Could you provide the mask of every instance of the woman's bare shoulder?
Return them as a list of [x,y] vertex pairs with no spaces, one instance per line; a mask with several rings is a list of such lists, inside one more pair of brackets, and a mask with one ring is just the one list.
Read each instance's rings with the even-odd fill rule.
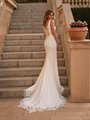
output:
[[53,25],[54,25],[54,20],[52,19],[50,19],[50,24]]
[[50,19],[50,22],[54,22],[54,19]]

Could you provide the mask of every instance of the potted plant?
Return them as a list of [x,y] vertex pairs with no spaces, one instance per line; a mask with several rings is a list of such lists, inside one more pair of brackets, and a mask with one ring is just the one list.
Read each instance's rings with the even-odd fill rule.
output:
[[82,22],[83,21],[77,20],[79,21],[71,22],[69,30],[69,33],[71,40],[84,40],[87,34],[88,30],[87,25],[88,25],[86,21]]

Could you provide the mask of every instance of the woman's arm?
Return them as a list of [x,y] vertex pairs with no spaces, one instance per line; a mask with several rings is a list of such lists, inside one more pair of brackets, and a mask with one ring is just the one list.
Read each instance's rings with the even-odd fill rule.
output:
[[46,38],[45,30],[44,26],[43,29],[44,37]]
[[50,24],[51,32],[54,37],[54,40],[55,38],[57,45],[57,49],[58,47],[58,39],[57,34],[54,28],[54,20],[50,20]]

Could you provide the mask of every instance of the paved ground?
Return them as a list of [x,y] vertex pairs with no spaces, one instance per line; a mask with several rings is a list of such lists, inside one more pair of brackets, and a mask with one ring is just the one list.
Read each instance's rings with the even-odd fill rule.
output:
[[65,106],[66,107],[64,107],[60,109],[54,110],[56,111],[52,111],[46,112],[48,111],[41,112],[29,113],[28,111],[18,107],[18,102],[19,104],[20,99],[1,99],[0,102],[0,120],[90,120],[90,103],[69,103],[67,102]]

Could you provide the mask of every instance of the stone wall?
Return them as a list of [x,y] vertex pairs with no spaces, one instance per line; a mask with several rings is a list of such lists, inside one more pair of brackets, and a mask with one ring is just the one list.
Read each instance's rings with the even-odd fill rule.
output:
[[9,25],[10,21],[13,11],[13,9],[17,7],[16,4],[17,3],[13,0],[2,0],[0,7],[0,54],[2,51],[3,43],[5,36],[7,33],[7,32]]

